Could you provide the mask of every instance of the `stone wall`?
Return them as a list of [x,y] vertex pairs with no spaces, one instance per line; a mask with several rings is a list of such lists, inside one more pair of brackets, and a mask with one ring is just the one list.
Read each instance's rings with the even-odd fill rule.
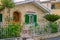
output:
[[[23,24],[25,20],[25,16],[24,15],[28,12],[34,12],[37,16],[37,21],[40,23],[44,22],[42,23],[46,22],[44,20],[46,19],[43,18],[46,13],[31,3],[26,3],[28,4],[17,5],[13,8],[11,9],[10,13],[10,17],[14,18],[13,17],[13,13],[16,11],[20,13],[21,14],[20,18],[21,16],[20,20],[21,19],[20,21],[22,25]],[[7,16],[6,8],[2,14],[3,14],[3,21],[5,22],[4,18],[6,17],[4,16]]]

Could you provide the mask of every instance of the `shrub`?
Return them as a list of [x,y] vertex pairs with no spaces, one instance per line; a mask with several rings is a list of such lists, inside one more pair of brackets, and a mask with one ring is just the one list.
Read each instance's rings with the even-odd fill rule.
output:
[[44,26],[44,30],[46,33],[48,29],[47,25],[45,28]]
[[5,29],[6,34],[5,37],[19,37],[20,36],[21,28],[20,24],[18,23],[12,23],[12,24],[7,26]]
[[1,27],[0,34],[0,39],[3,38],[8,38],[15,37],[19,37],[22,29],[19,23],[10,22],[7,26],[6,24],[6,27],[2,29]]
[[51,22],[53,22],[59,19],[60,17],[59,15],[52,14],[48,14],[44,16],[45,19]]
[[0,10],[1,12],[4,8],[1,4],[0,6]]
[[[51,33],[55,33],[58,32],[58,26],[57,22],[54,22],[60,18],[60,16],[58,15],[52,14],[48,14],[43,17],[51,23],[48,24],[51,29]],[[46,28],[45,29],[46,31]]]
[[0,40],[2,37],[2,32],[0,28]]
[[51,33],[55,33],[58,32],[58,26],[57,22],[53,22],[53,24],[52,22],[50,26],[51,28]]
[[3,38],[4,38],[4,27],[3,29],[0,25],[0,39]]
[[50,26],[51,26],[52,29],[57,29],[58,27],[58,26],[57,22],[52,22]]
[[53,29],[52,28],[51,33],[57,33],[58,31],[58,29]]
[[47,32],[48,32],[48,29],[51,33],[55,33],[58,32],[58,27],[59,27],[57,23],[58,22],[52,22],[48,24],[44,27],[44,31]]

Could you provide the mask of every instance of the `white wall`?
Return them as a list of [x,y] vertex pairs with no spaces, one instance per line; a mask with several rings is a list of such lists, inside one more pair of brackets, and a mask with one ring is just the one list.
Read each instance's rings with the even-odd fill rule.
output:
[[23,1],[25,0],[14,0],[14,2],[18,2]]
[[39,0],[42,1],[51,1],[49,0]]

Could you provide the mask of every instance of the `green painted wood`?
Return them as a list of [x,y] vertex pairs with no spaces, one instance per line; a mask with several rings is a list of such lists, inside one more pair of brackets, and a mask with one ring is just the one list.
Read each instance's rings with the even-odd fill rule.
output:
[[2,22],[2,14],[0,14],[0,22]]

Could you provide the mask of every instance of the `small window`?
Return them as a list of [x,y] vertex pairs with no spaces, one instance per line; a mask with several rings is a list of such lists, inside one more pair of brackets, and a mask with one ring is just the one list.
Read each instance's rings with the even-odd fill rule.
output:
[[33,14],[26,14],[25,17],[25,23],[27,24],[36,23],[37,21],[37,15]]
[[51,9],[55,9],[55,5],[53,3],[51,6]]
[[0,14],[0,22],[2,22],[2,14]]

